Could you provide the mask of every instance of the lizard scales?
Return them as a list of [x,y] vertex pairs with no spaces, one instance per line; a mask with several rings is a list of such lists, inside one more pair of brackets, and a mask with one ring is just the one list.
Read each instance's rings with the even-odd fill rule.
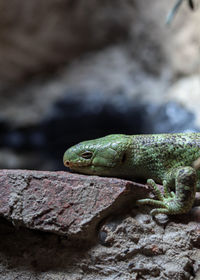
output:
[[[149,199],[142,199],[136,203],[140,205],[146,204],[150,204],[157,208],[150,212],[154,215],[159,213],[172,214],[184,213],[190,210],[194,201],[196,190],[200,190],[200,171],[194,167],[194,163],[200,156],[200,133],[178,133],[176,134],[158,134],[134,135],[114,134],[92,140],[82,142],[68,149],[65,153],[63,159],[65,165],[71,169],[79,173],[104,176],[114,176],[122,178],[134,179],[138,178],[145,179],[149,185],[153,187],[159,200]],[[155,182],[164,184],[164,196],[158,189]]]

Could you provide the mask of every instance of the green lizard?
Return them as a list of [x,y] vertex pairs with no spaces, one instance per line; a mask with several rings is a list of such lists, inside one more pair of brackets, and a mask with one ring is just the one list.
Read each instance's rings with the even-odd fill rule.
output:
[[[65,153],[63,159],[64,165],[76,172],[86,174],[117,177],[131,179],[141,178],[147,180],[147,184],[153,188],[158,200],[148,198],[136,201],[138,205],[148,204],[157,207],[151,211],[152,216],[159,213],[170,214],[179,214],[188,212],[192,207],[195,197],[196,191],[200,191],[200,172],[196,163],[200,155],[200,133],[179,133],[177,134],[128,135],[118,134],[109,135],[101,138],[82,142],[68,149]],[[155,182],[163,184],[164,188],[164,194],[161,193]]]

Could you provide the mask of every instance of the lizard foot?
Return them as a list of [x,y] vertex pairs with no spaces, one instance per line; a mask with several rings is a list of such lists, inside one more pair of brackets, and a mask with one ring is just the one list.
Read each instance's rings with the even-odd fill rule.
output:
[[147,182],[148,185],[153,188],[155,194],[158,199],[159,200],[153,199],[141,199],[136,202],[137,205],[151,205],[157,207],[159,207],[158,208],[151,210],[150,214],[153,216],[160,213],[165,214],[174,214],[172,210],[172,204],[177,203],[178,203],[175,198],[176,198],[176,196],[174,192],[169,192],[166,181],[163,181],[164,190],[164,194],[158,189],[157,185],[154,180],[150,179],[148,179]]
[[[137,205],[144,205],[146,204],[158,207],[150,212],[153,216],[160,213],[169,214],[180,214],[187,213],[191,209],[194,202],[196,190],[197,180],[196,170],[192,167],[188,166],[183,167],[179,167],[173,170],[168,176],[168,181],[163,181],[164,190],[164,194],[161,193],[156,184],[152,179],[147,180],[147,184],[153,188],[158,200],[152,199],[142,199],[137,201]],[[170,186],[169,182],[174,180],[175,184],[175,193],[170,191]]]

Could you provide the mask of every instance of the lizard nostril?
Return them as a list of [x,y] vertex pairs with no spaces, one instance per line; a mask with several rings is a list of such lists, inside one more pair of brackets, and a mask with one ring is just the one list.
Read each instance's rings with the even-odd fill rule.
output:
[[67,168],[68,167],[70,166],[70,162],[69,161],[65,161],[64,164]]

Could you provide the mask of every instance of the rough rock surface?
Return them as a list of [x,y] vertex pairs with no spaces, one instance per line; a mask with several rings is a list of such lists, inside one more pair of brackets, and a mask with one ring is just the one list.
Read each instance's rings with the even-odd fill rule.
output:
[[136,199],[149,191],[147,186],[139,185],[135,185],[131,182],[113,178],[100,178],[96,176],[91,176],[79,175],[66,172],[51,172],[16,170],[2,170],[0,173],[0,186],[1,191],[0,200],[0,215],[10,220],[16,225],[23,225],[29,228],[52,232],[65,235],[69,237],[73,237],[77,236],[85,239],[93,237],[97,225],[99,221],[110,213],[117,210],[133,198]]
[[[1,218],[0,234],[3,241],[0,245],[0,279],[32,279],[36,280],[70,279],[74,280],[113,279],[146,279],[150,280],[169,279],[188,280],[200,278],[200,207],[195,207],[189,214],[168,218],[164,215],[159,215],[154,221],[148,214],[150,208],[134,208],[124,212],[132,199],[142,195],[146,196],[149,190],[145,186],[118,179],[94,177],[72,174],[65,172],[49,172],[13,170],[1,170],[0,175],[0,182],[1,188],[0,199],[1,203],[0,214],[12,221],[15,226],[23,225],[31,228],[60,233],[59,235],[45,232],[27,229],[23,227],[14,227],[4,219]],[[69,239],[71,233],[77,239]],[[86,236],[84,241],[82,234],[85,230]],[[71,200],[75,205],[69,205]],[[92,225],[92,220],[96,221]],[[66,225],[62,229],[61,225]],[[96,229],[94,233],[94,224]]]

